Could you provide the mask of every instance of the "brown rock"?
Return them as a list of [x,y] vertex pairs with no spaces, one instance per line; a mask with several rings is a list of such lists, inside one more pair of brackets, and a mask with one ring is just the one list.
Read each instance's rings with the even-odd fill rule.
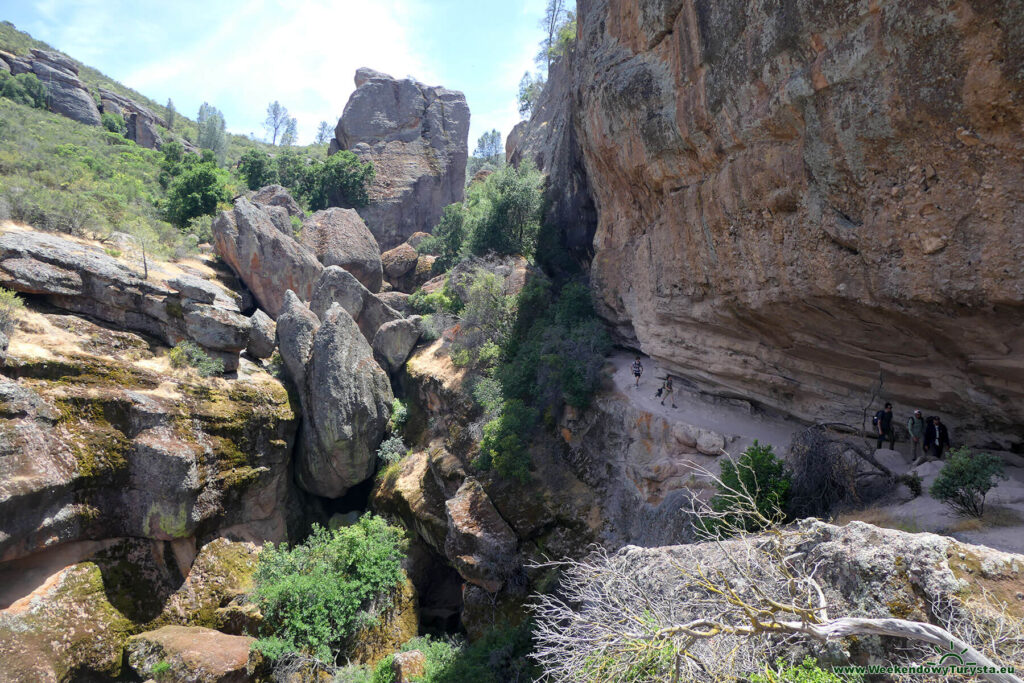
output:
[[416,232],[409,236],[409,237],[406,241],[407,244],[415,249],[420,245],[423,241],[431,236],[429,233],[423,232]]
[[501,589],[514,566],[518,538],[496,510],[479,482],[472,478],[467,478],[454,496],[445,503],[448,519],[448,531],[445,543],[445,554],[465,580],[493,593]]
[[249,680],[250,648],[255,639],[247,636],[230,636],[211,629],[199,627],[166,626],[154,631],[150,631],[131,637],[126,646],[130,667],[141,676],[155,676],[157,663],[165,662],[171,667],[166,674],[183,683],[244,683]]
[[357,212],[351,209],[331,208],[313,214],[303,221],[302,242],[310,248],[324,266],[339,266],[350,272],[372,293],[380,290],[383,277],[380,249],[375,238]]
[[361,629],[352,636],[353,648],[348,654],[352,661],[372,666],[384,657],[398,649],[401,645],[417,635],[418,625],[418,611],[416,589],[406,577],[401,584],[382,599],[383,607],[377,615],[378,620],[376,625]]
[[381,259],[385,275],[394,285],[394,281],[401,278],[411,271],[415,269],[419,255],[413,247],[406,242],[394,248],[385,252],[381,255]]
[[395,683],[410,683],[414,678],[423,676],[425,672],[426,656],[420,651],[413,650],[395,654],[392,665],[394,674],[394,679]]
[[268,207],[275,206],[283,208],[289,217],[293,216],[301,218],[304,217],[304,213],[299,205],[286,188],[277,184],[272,184],[264,187],[255,192],[251,200],[254,203]]

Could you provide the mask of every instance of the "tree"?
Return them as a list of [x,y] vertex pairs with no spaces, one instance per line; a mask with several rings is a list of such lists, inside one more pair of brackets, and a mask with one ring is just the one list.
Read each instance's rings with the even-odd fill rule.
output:
[[127,134],[127,127],[124,119],[121,114],[110,112],[106,112],[101,115],[101,123],[110,132],[118,133],[123,136]]
[[973,454],[965,446],[951,452],[945,464],[930,489],[931,496],[942,502],[959,514],[973,516],[979,518],[983,516],[985,499],[989,491],[996,486],[996,479],[1008,479],[1004,472],[1004,464],[999,457],[986,453]]
[[333,138],[334,132],[328,121],[321,121],[318,126],[317,132],[315,138],[315,144],[326,144]]
[[539,75],[532,75],[526,71],[519,84],[518,99],[519,111],[520,115],[527,119],[531,117],[545,85],[544,79]]
[[238,164],[239,173],[245,179],[247,186],[250,190],[255,190],[275,182],[277,176],[272,158],[265,151],[257,149],[249,149],[241,157]]
[[561,26],[568,20],[569,12],[565,5],[565,0],[548,0],[544,16],[539,23],[544,32],[544,37],[540,44],[541,48],[535,59],[538,65],[543,65],[550,70],[553,52]]
[[280,142],[282,146],[291,146],[295,144],[297,140],[297,121],[295,117],[290,117],[287,121],[284,130],[281,135],[281,140]]
[[501,134],[497,129],[493,129],[481,135],[477,143],[473,156],[481,158],[494,163],[503,155],[503,146]]
[[276,168],[278,182],[293,192],[300,190],[303,185],[307,168],[305,159],[297,153],[293,151],[283,151],[278,153],[274,161]]
[[462,204],[452,204],[445,207],[437,225],[433,230],[431,236],[423,240],[417,247],[417,252],[437,255],[434,266],[434,272],[445,272],[457,263],[461,255],[463,245],[466,235],[466,225],[467,213]]
[[166,121],[168,130],[172,130],[176,119],[177,113],[173,100],[169,98],[166,105]]
[[47,87],[32,73],[23,73],[12,77],[4,77],[0,82],[0,95],[18,103],[37,108],[45,108],[47,100]]
[[222,112],[205,102],[200,106],[197,118],[198,126],[197,144],[200,148],[212,150],[219,164],[223,165],[226,155],[227,148],[226,125]]
[[541,175],[529,162],[523,162],[519,167],[507,166],[489,176],[483,185],[479,217],[474,223],[470,246],[472,252],[481,255],[490,250],[500,254],[521,254],[528,257],[532,255],[540,225],[541,194],[540,189]]
[[272,135],[272,144],[276,145],[279,134],[285,132],[290,119],[288,109],[275,100],[267,106],[264,126],[268,133]]
[[314,211],[324,209],[330,206],[339,206],[346,208],[365,206],[368,202],[368,186],[376,176],[372,162],[363,162],[351,151],[343,150],[331,156],[324,162],[315,161],[306,167],[300,185],[300,192],[307,200],[310,209]]
[[204,215],[212,215],[216,210],[218,203],[228,201],[230,196],[216,167],[209,163],[199,163],[182,173],[172,182],[164,202],[163,211],[167,220],[180,229],[186,227],[193,218]]

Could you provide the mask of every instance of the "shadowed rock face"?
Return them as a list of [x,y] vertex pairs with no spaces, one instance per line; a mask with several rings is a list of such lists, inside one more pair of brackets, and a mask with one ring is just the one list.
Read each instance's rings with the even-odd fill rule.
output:
[[400,80],[363,67],[356,72],[354,91],[337,126],[329,153],[343,149],[350,150],[364,160],[372,161],[376,170],[376,179],[369,189],[370,204],[358,210],[382,248],[389,249],[399,244],[416,231],[432,231],[445,205],[463,201],[470,113],[463,93],[439,87],[430,87],[408,78]]
[[599,216],[593,243],[592,278],[602,311],[626,343],[642,349],[671,371],[806,417],[857,420],[881,372],[883,397],[901,405],[947,414],[967,431],[983,428],[1003,448],[1024,440],[1024,215],[1021,123],[1024,119],[1024,57],[1019,49],[1024,8],[1012,2],[947,5],[797,1],[779,11],[743,2],[591,0],[581,2],[571,97],[572,121]]

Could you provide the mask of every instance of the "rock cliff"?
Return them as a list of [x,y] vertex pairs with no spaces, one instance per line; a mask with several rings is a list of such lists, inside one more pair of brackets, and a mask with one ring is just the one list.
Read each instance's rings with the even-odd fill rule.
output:
[[403,242],[416,231],[432,231],[445,205],[463,201],[470,113],[463,93],[439,87],[430,87],[408,78],[400,80],[370,69],[360,68],[355,75],[356,90],[352,94],[338,123],[329,151],[350,150],[362,159],[373,161],[377,176],[369,189],[369,205],[358,210],[382,248],[389,249]]
[[958,426],[994,447],[1019,448],[1024,438],[1024,239],[1020,126],[1024,118],[1020,5],[1007,2],[928,5],[910,3],[801,0],[779,10],[743,2],[580,0],[578,33],[563,113],[541,112],[539,121],[566,119],[572,130],[556,143],[557,155],[581,160],[597,212],[590,274],[602,309],[623,342],[641,349],[670,370],[724,393],[748,397],[805,418],[857,420],[880,375],[884,399],[950,416]]

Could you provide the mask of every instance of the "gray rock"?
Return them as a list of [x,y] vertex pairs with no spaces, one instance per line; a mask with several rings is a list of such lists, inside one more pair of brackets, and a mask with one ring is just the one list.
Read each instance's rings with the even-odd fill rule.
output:
[[7,349],[9,345],[9,337],[0,329],[0,363],[3,363],[6,359],[6,355]]
[[125,121],[127,129],[126,137],[134,141],[141,146],[151,149],[158,149],[163,142],[158,130],[157,125],[166,127],[166,121],[148,108],[131,99],[109,90],[99,87],[102,109],[103,113],[111,112],[121,114]]
[[32,71],[47,88],[47,101],[50,111],[89,125],[100,125],[101,121],[99,110],[92,96],[77,75],[77,66],[68,58],[57,53],[33,49]]
[[287,209],[282,206],[271,206],[262,206],[263,210],[267,213],[274,225],[281,233],[294,238],[295,234],[292,226],[291,219]]
[[331,208],[313,214],[303,221],[302,242],[313,251],[324,266],[339,266],[350,272],[371,292],[379,292],[383,280],[381,254],[377,241],[357,212],[351,209]]
[[415,249],[406,242],[396,247],[383,253],[381,259],[386,277],[393,283],[415,269],[419,256]]
[[247,350],[250,356],[257,358],[269,358],[273,353],[275,346],[276,324],[268,315],[258,308],[250,317],[251,328]]
[[478,481],[470,476],[462,484],[454,496],[445,502],[448,521],[448,531],[445,543],[445,554],[452,562],[456,570],[466,581],[493,593],[499,591],[516,564],[517,537],[499,513]]
[[387,306],[399,313],[405,315],[411,314],[412,310],[408,302],[410,295],[403,292],[392,291],[382,292],[376,295],[379,300]]
[[314,336],[320,325],[320,320],[292,291],[287,290],[284,307],[277,320],[275,333],[278,347],[287,370],[297,388],[305,385],[306,365],[311,355]]
[[250,323],[249,319],[235,312],[204,304],[191,304],[185,309],[184,318],[186,331],[189,338],[206,348],[218,351],[229,351],[235,354],[235,367],[237,367],[237,354],[248,346]]
[[401,243],[415,232],[433,230],[445,205],[463,201],[470,113],[463,94],[440,87],[430,87],[408,78],[398,79],[363,67],[355,73],[356,89],[351,96],[335,131],[329,154],[345,149],[374,164],[378,174],[369,189],[370,203],[358,210],[382,247],[388,249]]
[[284,208],[289,216],[304,217],[304,213],[297,201],[291,196],[287,189],[282,186],[277,184],[272,184],[259,189],[251,198],[252,203],[260,204],[266,207],[272,206],[276,206]]
[[391,372],[396,372],[403,366],[419,339],[421,334],[420,317],[414,316],[409,318],[390,321],[380,326],[373,340],[372,347],[377,358],[382,361],[381,365]]
[[[253,680],[250,675],[253,637],[228,635],[212,629],[196,626],[176,626],[172,625],[135,635],[128,639],[126,649],[131,668],[141,676],[160,675],[184,683],[232,683]],[[158,672],[157,667],[161,662],[168,666],[166,672]]]
[[223,293],[218,286],[207,280],[191,275],[183,274],[167,280],[167,285],[180,293],[184,297],[203,304],[211,304]]
[[257,205],[244,198],[237,198],[232,211],[223,211],[212,224],[216,251],[252,292],[261,308],[273,317],[278,316],[283,307],[285,292],[291,290],[302,300],[309,301],[313,287],[323,268],[315,256],[292,238],[276,228],[268,214]]
[[333,498],[340,497],[350,488],[372,476],[376,450],[384,436],[393,396],[387,376],[373,359],[373,353],[353,319],[341,305],[335,304],[328,311],[313,339],[312,352],[306,369],[304,386],[300,391],[303,403],[304,420],[296,466],[297,481],[302,488],[317,495]]
[[367,342],[371,344],[379,328],[386,323],[402,318],[401,314],[389,307],[374,294],[368,290],[349,272],[337,266],[331,266],[326,268],[314,287],[310,308],[318,317],[323,317],[332,304],[337,302],[356,320]]

